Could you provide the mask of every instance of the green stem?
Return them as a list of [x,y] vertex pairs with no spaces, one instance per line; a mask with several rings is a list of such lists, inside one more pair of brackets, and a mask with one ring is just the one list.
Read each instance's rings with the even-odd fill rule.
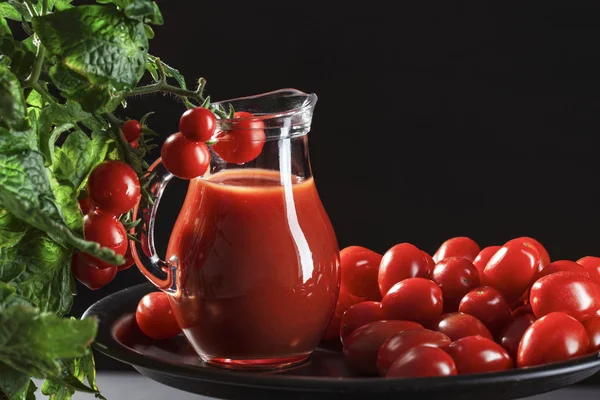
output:
[[33,65],[31,74],[27,77],[23,84],[24,87],[33,87],[37,82],[40,76],[45,57],[45,49],[41,43],[38,48],[38,51]]
[[48,10],[48,0],[43,0],[42,3],[42,15],[46,15]]
[[106,116],[111,126],[111,131],[113,136],[120,148],[124,156],[126,162],[132,166],[133,162],[129,144],[125,140],[123,136],[120,131],[122,123],[118,118],[111,113],[107,113]]
[[57,99],[52,96],[46,89],[37,82],[31,85],[31,87],[35,90],[41,95],[43,99],[52,104],[57,103]]
[[30,13],[32,17],[38,16],[37,10],[35,8],[31,0],[24,0]]

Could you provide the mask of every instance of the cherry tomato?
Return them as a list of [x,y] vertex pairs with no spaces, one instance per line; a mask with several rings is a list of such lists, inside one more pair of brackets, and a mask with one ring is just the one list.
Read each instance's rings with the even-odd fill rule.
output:
[[205,142],[210,140],[215,133],[216,125],[216,116],[209,110],[202,107],[195,107],[197,108],[189,109],[184,112],[180,119],[179,126],[180,131],[186,139],[195,142]]
[[207,146],[201,142],[195,142],[188,140],[179,132],[168,137],[162,146],[161,153],[162,161],[166,169],[175,176],[182,179],[192,179],[201,176],[207,171],[210,161],[210,155]]
[[427,326],[438,320],[442,313],[443,309],[443,297],[441,289],[435,283],[430,280],[422,278],[410,278],[402,281],[393,286],[383,298],[382,302],[384,315],[391,320],[399,320],[414,321]]
[[490,286],[500,291],[507,302],[511,303],[519,299],[528,288],[533,280],[537,272],[537,268],[540,261],[539,255],[536,249],[527,243],[519,241],[511,241],[506,244],[499,250],[494,255],[487,264],[484,270],[482,278],[482,284],[486,286]]
[[525,332],[528,328],[536,319],[533,314],[524,314],[515,318],[512,322],[507,325],[499,336],[498,342],[503,346],[514,360],[516,361],[519,344]]
[[530,237],[518,237],[520,238],[513,239],[507,243],[515,242],[519,242],[524,243],[529,246],[534,247],[538,252],[540,259],[540,261],[538,265],[537,272],[540,272],[544,267],[548,265],[551,261],[549,254],[543,245],[538,241]]
[[136,139],[136,141],[130,142],[130,146],[135,149],[139,148],[139,143]]
[[401,281],[410,278],[418,277],[430,279],[432,270],[429,265],[421,250],[409,243],[402,243],[394,246],[387,251],[383,256],[380,266],[378,276],[378,284],[381,295],[385,296],[392,286]]
[[474,241],[467,237],[456,237],[448,240],[443,243],[433,256],[433,260],[437,263],[446,258],[451,257],[461,257],[473,262],[480,251],[480,246]]
[[135,142],[138,140],[141,134],[142,128],[141,124],[136,120],[128,120],[123,123],[121,127],[121,131],[126,141],[130,143]]
[[88,179],[87,188],[88,195],[92,203],[102,211],[118,215],[125,213],[130,210],[136,205],[140,198],[140,182],[134,170],[126,163],[119,161],[105,161],[94,168]]
[[92,203],[88,196],[87,198],[78,199],[79,206],[81,211],[83,215],[85,215],[96,209],[96,208]]
[[433,259],[427,252],[423,251],[422,252],[423,256],[425,259],[427,265],[426,269],[432,271],[433,271],[434,268],[436,263],[435,262]]
[[363,301],[365,299],[354,296],[350,294],[342,288],[339,294],[334,313],[330,322],[323,335],[323,340],[330,340],[336,338],[340,339],[341,324],[343,315],[347,309],[353,305]]
[[569,272],[557,272],[543,277],[535,282],[530,291],[530,301],[534,315],[538,318],[553,312],[562,312],[566,313],[579,321],[583,321],[595,315],[600,307],[600,285],[585,276]]
[[141,331],[147,336],[153,339],[167,339],[176,336],[181,330],[173,313],[169,302],[168,295],[163,292],[153,292],[144,296],[140,301],[136,310],[136,321]]
[[225,162],[241,164],[251,161],[258,157],[262,150],[266,139],[264,122],[258,118],[254,118],[253,114],[246,112],[235,112],[234,117],[236,121],[232,129],[225,132],[221,132],[218,136],[218,142],[213,145],[213,149]]
[[420,377],[447,376],[456,375],[457,371],[455,363],[447,353],[438,348],[425,346],[413,348],[406,352],[391,365],[386,376],[389,377]]
[[591,352],[600,351],[600,316],[597,315],[590,318],[583,322],[583,324],[588,334],[590,345],[589,351]]
[[81,253],[75,253],[72,257],[72,261],[71,265],[73,274],[76,279],[91,290],[97,290],[104,286],[113,280],[117,273],[117,267],[113,266],[101,269],[97,267],[87,259],[83,257]]
[[376,321],[362,326],[356,330],[345,339],[343,351],[346,362],[350,365],[363,372],[373,374],[377,374],[377,362],[378,352],[381,346],[388,338],[406,330],[412,330],[423,329],[423,327],[417,323],[409,321],[402,321],[385,320],[381,321]]
[[378,276],[379,266],[382,256],[376,252],[360,246],[351,246],[342,249],[340,253],[341,271],[341,285],[350,293],[356,296],[366,298],[370,300],[377,301],[381,301],[381,296],[378,285]]
[[445,334],[453,341],[455,341],[461,338],[469,336],[481,336],[493,340],[491,333],[483,323],[473,316],[465,313],[456,312],[444,315],[438,322],[435,328],[438,331]]
[[451,344],[445,351],[451,356],[455,363],[459,374],[464,374],[490,372],[500,371],[510,369],[514,366],[513,361],[510,356],[503,347],[491,340],[480,336],[470,336],[459,339]]
[[577,320],[563,312],[554,312],[542,317],[529,326],[522,338],[518,348],[517,359],[517,367],[526,367],[567,360],[579,356],[586,354],[589,348],[589,339],[585,327]]
[[135,261],[132,255],[131,250],[131,246],[129,246],[124,256],[125,257],[125,261],[122,265],[118,266],[118,272],[124,271],[124,270],[128,269],[135,264]]
[[480,277],[483,276],[483,271],[485,267],[489,261],[496,252],[501,249],[501,246],[488,246],[490,247],[483,248],[476,257],[473,262],[473,264],[477,269],[480,275]]
[[461,301],[459,307],[459,311],[463,313],[469,314],[480,320],[489,330],[492,335],[497,335],[512,319],[512,314],[509,306],[502,296],[502,294],[494,288],[484,286],[473,290],[466,295]]
[[443,294],[444,312],[452,312],[457,311],[461,299],[470,291],[480,286],[480,279],[478,271],[472,263],[467,259],[455,257],[449,257],[437,263],[433,271],[432,279],[440,288]]
[[575,262],[568,260],[560,260],[549,263],[546,267],[545,266],[542,270],[537,276],[537,280],[545,276],[549,275],[553,273],[566,271],[582,275],[588,278],[590,278],[589,272],[581,265]]
[[[110,248],[118,254],[124,256],[128,249],[128,241],[126,232],[122,223],[113,215],[97,211],[93,211],[84,217],[84,236],[86,240],[99,243],[101,247]],[[107,268],[112,268],[114,265],[84,253],[82,257],[88,260],[100,269]]]
[[377,363],[377,368],[381,376],[386,376],[389,368],[396,360],[409,350],[416,347],[425,346],[443,348],[448,347],[452,342],[449,337],[439,332],[422,329],[417,330],[407,330],[391,337],[383,343],[378,352]]
[[590,278],[600,284],[600,257],[587,256],[577,260],[577,263],[582,266],[588,271]]
[[365,301],[351,306],[344,312],[341,321],[340,337],[343,344],[345,338],[358,328],[368,323],[380,320],[385,320],[381,302]]
[[529,314],[533,314],[533,311],[530,304],[523,304],[517,308],[512,311],[512,315],[514,319],[522,315]]

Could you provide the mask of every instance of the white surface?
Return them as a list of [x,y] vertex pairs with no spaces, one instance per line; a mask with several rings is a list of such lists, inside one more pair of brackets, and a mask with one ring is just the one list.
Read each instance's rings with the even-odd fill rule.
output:
[[[98,376],[98,385],[103,395],[109,400],[162,400],[166,399],[181,400],[207,400],[212,398],[192,394],[168,387],[137,374],[131,373],[100,373]],[[582,400],[598,400],[600,397],[600,387],[582,386],[577,387],[568,388],[540,395],[526,398],[530,400],[569,400],[573,399]],[[76,393],[73,400],[90,400],[95,399],[93,395]],[[39,394],[39,399],[47,398]],[[35,382],[40,386],[42,382]]]

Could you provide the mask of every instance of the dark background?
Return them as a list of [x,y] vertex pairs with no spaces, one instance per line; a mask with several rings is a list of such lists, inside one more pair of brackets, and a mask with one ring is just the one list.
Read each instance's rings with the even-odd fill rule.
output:
[[[191,86],[200,75],[208,79],[207,93],[219,100],[291,87],[319,95],[310,138],[311,159],[317,187],[334,226],[341,248],[355,243],[380,251],[407,240],[432,254],[443,241],[457,235],[468,235],[482,246],[501,244],[511,238],[524,235],[536,238],[546,246],[553,259],[577,259],[585,255],[600,255],[598,161],[600,114],[600,3],[591,1],[561,2],[522,2],[515,6],[505,4],[438,2],[343,3],[286,1],[260,2],[236,1],[219,2],[159,0],[166,24],[155,28],[156,37],[151,43],[151,52],[182,71]],[[168,97],[157,96],[133,100],[122,117],[138,118],[152,109],[157,112],[148,122],[163,138],[176,131],[183,106]],[[171,183],[158,219],[159,247],[163,249],[185,193],[185,182]],[[93,302],[112,292],[145,281],[134,267],[99,292],[91,292],[80,286],[74,312],[79,315]],[[98,357],[99,368],[123,368],[120,364]]]

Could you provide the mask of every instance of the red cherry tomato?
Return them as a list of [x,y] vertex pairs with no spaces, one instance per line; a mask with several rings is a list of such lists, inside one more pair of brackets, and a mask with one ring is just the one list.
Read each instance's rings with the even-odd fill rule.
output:
[[600,257],[587,256],[577,260],[577,263],[582,266],[588,271],[590,278],[600,284]]
[[500,292],[493,288],[484,286],[473,290],[466,295],[461,301],[459,307],[459,311],[463,313],[469,314],[480,320],[489,330],[492,335],[497,335],[512,319],[512,314],[509,306],[502,296]]
[[447,353],[438,348],[425,346],[413,348],[406,352],[391,365],[386,376],[389,377],[422,377],[445,376],[457,375],[457,371],[455,363]]
[[392,286],[401,281],[410,278],[418,277],[430,279],[432,271],[422,251],[412,244],[406,243],[402,243],[394,246],[385,253],[381,261],[378,276],[378,284],[381,295],[385,296]]
[[435,262],[433,259],[427,252],[423,251],[422,252],[423,256],[425,259],[427,265],[426,270],[433,271],[434,268],[436,263]]
[[451,344],[445,351],[451,356],[455,363],[459,374],[463,374],[491,372],[506,370],[513,368],[514,364],[510,356],[503,347],[491,340],[480,336],[470,336],[459,339]]
[[121,127],[121,131],[126,141],[130,143],[137,141],[141,135],[142,127],[138,120],[128,120],[123,123]]
[[530,237],[518,237],[520,238],[513,239],[506,243],[517,242],[526,243],[527,245],[535,248],[538,252],[540,259],[540,261],[538,265],[537,272],[540,272],[544,267],[548,265],[551,261],[549,254],[543,245],[538,241]]
[[81,211],[84,216],[92,211],[94,211],[96,208],[92,203],[88,196],[87,198],[78,199],[79,206]]
[[132,141],[134,142],[130,142],[130,146],[135,149],[139,148],[139,142],[137,141]]
[[342,249],[340,253],[341,273],[341,285],[350,293],[356,296],[366,298],[370,300],[377,301],[381,300],[378,284],[378,277],[379,265],[383,256],[375,252],[360,246],[352,246]]
[[153,339],[167,339],[176,336],[181,330],[173,313],[169,302],[168,295],[163,292],[154,292],[146,295],[141,299],[136,310],[136,321],[141,331],[147,336]]
[[542,270],[537,276],[537,280],[545,276],[558,272],[562,272],[566,271],[582,275],[588,278],[590,278],[589,272],[581,265],[575,262],[568,260],[560,260],[549,263],[546,267],[545,266]]
[[585,328],[580,322],[563,312],[553,312],[539,319],[529,326],[522,338],[518,348],[517,363],[517,367],[526,367],[567,360],[579,356],[586,354],[589,348],[589,339]]
[[356,330],[345,339],[343,351],[346,362],[350,365],[363,372],[371,374],[377,374],[377,362],[378,352],[381,346],[388,338],[406,330],[412,330],[423,329],[423,327],[417,323],[409,321],[400,321],[384,320],[370,323],[362,326]]
[[588,334],[590,345],[589,351],[591,352],[600,351],[600,316],[597,315],[590,318],[583,322],[583,324]]
[[168,137],[162,146],[161,153],[162,161],[166,169],[175,176],[182,179],[192,179],[201,176],[207,171],[210,161],[210,155],[207,146],[201,142],[195,142],[188,140],[179,132]]
[[75,253],[72,257],[72,261],[71,265],[73,274],[76,279],[91,290],[97,290],[104,286],[113,280],[117,272],[117,266],[112,266],[108,268],[99,269],[87,259],[83,258],[81,253]]
[[409,278],[398,283],[392,287],[384,297],[382,301],[384,315],[391,320],[399,320],[414,321],[427,326],[432,324],[439,319],[443,310],[443,297],[441,289],[433,282],[427,279],[421,278]]
[[448,240],[443,243],[433,256],[433,260],[437,263],[446,258],[453,257],[461,257],[473,262],[480,251],[479,245],[471,239],[467,237],[456,237]]
[[507,325],[499,336],[498,342],[503,346],[514,360],[516,361],[519,344],[525,332],[536,319],[533,314],[524,314],[515,318],[512,322]]
[[[126,232],[123,225],[114,215],[103,213],[98,211],[94,211],[84,216],[84,236],[86,240],[99,243],[101,247],[106,247],[111,249],[120,255],[124,256],[128,249],[128,241]],[[101,269],[106,268],[111,268],[115,266],[85,253],[81,255],[91,263]]]
[[217,143],[213,145],[213,150],[226,162],[239,164],[251,161],[258,157],[262,150],[266,139],[264,122],[258,118],[254,118],[253,114],[246,112],[235,112],[234,119],[238,119],[231,130],[226,131],[219,134]]
[[600,308],[600,285],[585,276],[569,272],[557,272],[543,277],[534,283],[530,292],[530,302],[534,315],[538,318],[553,312],[562,312],[566,313],[579,321],[583,321],[593,316]]
[[490,260],[484,269],[482,280],[482,284],[486,286],[490,286],[500,291],[507,302],[511,303],[519,299],[528,288],[533,280],[537,272],[537,268],[540,261],[539,255],[536,249],[527,243],[518,241],[511,241],[498,250]]
[[340,337],[343,344],[345,339],[345,338],[360,327],[368,323],[380,320],[385,320],[381,302],[367,301],[350,306],[343,314],[341,322]]
[[432,279],[440,288],[443,294],[444,312],[452,312],[457,311],[461,299],[470,291],[480,286],[480,279],[478,271],[470,261],[464,258],[450,257],[438,262],[433,270]]
[[445,334],[453,341],[455,341],[461,338],[469,336],[481,336],[493,340],[491,333],[483,323],[473,316],[465,313],[456,312],[444,315],[438,322],[435,328],[438,331]]
[[407,330],[391,337],[383,343],[378,352],[377,363],[377,368],[381,376],[386,376],[389,368],[396,360],[409,350],[416,347],[425,346],[443,348],[448,347],[452,342],[449,337],[439,332],[423,329],[418,330]]
[[523,304],[517,308],[512,311],[512,315],[514,319],[522,315],[529,314],[533,314],[533,311],[530,304]]
[[87,188],[88,195],[92,203],[102,211],[118,215],[128,212],[136,205],[140,198],[140,182],[134,170],[126,163],[119,161],[105,161],[94,168],[88,179]]
[[342,289],[339,294],[335,310],[331,320],[323,335],[323,340],[330,340],[335,338],[340,339],[341,324],[343,315],[347,309],[353,305],[363,301],[365,299],[354,296],[350,294],[346,291]]
[[476,257],[472,264],[477,268],[481,278],[483,275],[483,271],[485,267],[489,261],[496,252],[501,249],[502,246],[488,246],[490,247],[483,248]]
[[122,265],[118,266],[118,272],[124,271],[124,270],[128,269],[135,264],[135,261],[132,255],[131,251],[131,247],[132,246],[128,247],[127,251],[124,256],[125,257],[125,261]]
[[216,116],[209,110],[202,107],[195,107],[197,108],[189,109],[184,112],[180,119],[179,126],[180,131],[186,139],[195,142],[205,142],[210,140],[215,133],[216,125]]

